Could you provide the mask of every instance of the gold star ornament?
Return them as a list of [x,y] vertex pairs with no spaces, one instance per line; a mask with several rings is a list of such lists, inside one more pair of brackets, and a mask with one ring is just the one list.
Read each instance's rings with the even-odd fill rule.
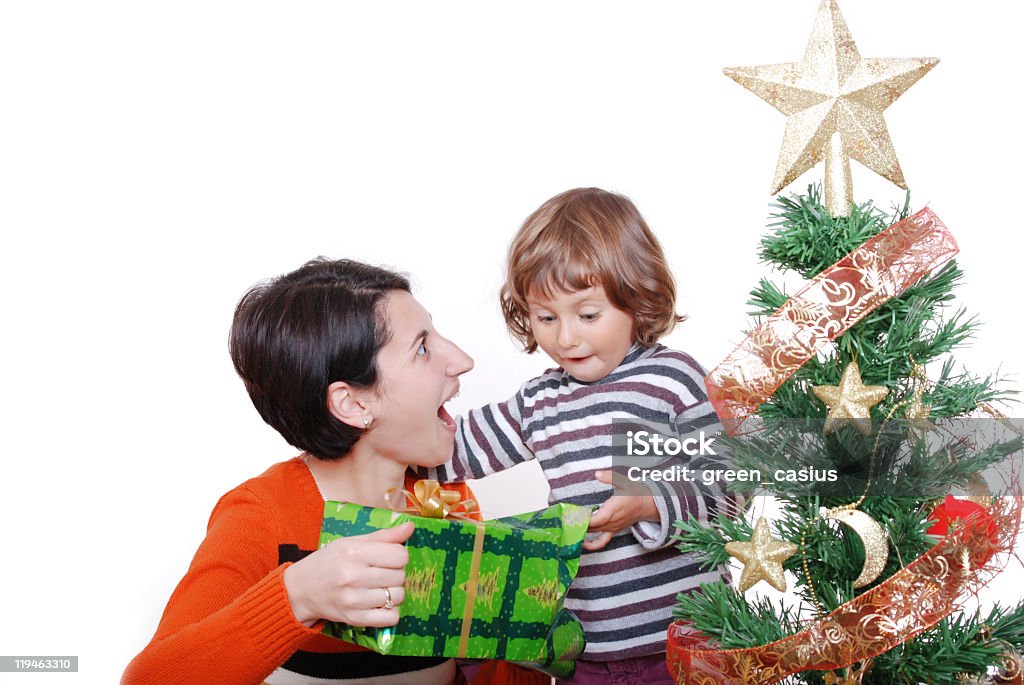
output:
[[811,388],[815,395],[830,408],[822,431],[827,434],[833,431],[840,425],[848,423],[865,435],[870,435],[871,427],[870,408],[886,397],[888,389],[882,386],[866,386],[862,383],[859,368],[856,362],[850,362],[845,369],[838,386],[819,386]]
[[739,583],[739,592],[744,592],[761,580],[768,582],[772,587],[781,592],[786,592],[786,583],[782,563],[797,551],[797,544],[773,539],[766,519],[759,518],[754,528],[751,541],[735,541],[725,544],[725,550],[744,564]]
[[914,391],[906,412],[906,417],[910,429],[918,434],[919,438],[923,438],[926,433],[936,428],[935,424],[930,420],[931,406],[923,403],[925,388],[919,384]]
[[902,403],[907,405],[905,416],[909,432],[915,435],[919,440],[923,440],[928,433],[936,428],[935,424],[930,420],[931,410],[931,405],[924,403],[924,397],[928,382],[927,376],[924,368],[915,362],[911,356],[911,360],[913,364],[912,379],[914,383],[912,397]]
[[825,194],[826,205],[833,216],[847,216],[853,199],[849,162],[850,157],[904,189],[906,185],[882,112],[939,62],[934,58],[862,58],[835,0],[822,0],[802,62],[725,69],[725,74],[756,94],[788,117],[779,160],[771,191],[774,195],[824,158],[826,163]]

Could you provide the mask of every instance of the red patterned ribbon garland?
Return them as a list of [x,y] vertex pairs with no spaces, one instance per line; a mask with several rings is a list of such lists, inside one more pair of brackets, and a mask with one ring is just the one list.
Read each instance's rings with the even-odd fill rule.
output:
[[825,346],[886,301],[898,295],[928,273],[951,259],[958,251],[954,237],[930,209],[925,208],[885,230],[812,279],[776,312],[767,318],[721,363],[706,376],[709,398],[728,433],[735,434],[742,422],[752,415],[791,375]]
[[983,519],[968,519],[929,551],[882,583],[838,608],[803,631],[769,644],[743,649],[714,649],[683,622],[676,622],[669,627],[667,649],[668,668],[679,685],[731,685],[772,683],[797,672],[836,670],[881,654],[925,631],[953,612],[966,597],[977,592],[1002,566],[992,560],[993,555],[1011,550],[1020,526],[1022,501],[1019,490],[1015,496],[999,497],[989,512],[998,525],[999,536],[994,537]]

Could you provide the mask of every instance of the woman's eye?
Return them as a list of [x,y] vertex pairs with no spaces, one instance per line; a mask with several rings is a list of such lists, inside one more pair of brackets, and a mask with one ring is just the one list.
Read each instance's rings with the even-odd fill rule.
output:
[[426,347],[425,342],[421,342],[417,349],[416,354],[418,356],[425,356],[428,352]]
[[587,313],[579,315],[583,321],[590,322],[596,321],[600,315],[599,313]]
[[555,319],[555,317],[550,315],[537,315],[537,320],[542,323],[552,323]]

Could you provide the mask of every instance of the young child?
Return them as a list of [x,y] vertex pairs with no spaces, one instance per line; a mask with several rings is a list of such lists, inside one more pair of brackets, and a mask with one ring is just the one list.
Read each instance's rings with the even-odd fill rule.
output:
[[693,483],[649,483],[646,495],[613,494],[611,471],[615,420],[630,419],[671,426],[681,434],[716,425],[717,418],[706,396],[703,369],[689,356],[656,343],[684,318],[676,314],[674,281],[659,243],[629,198],[598,189],[574,189],[550,199],[528,217],[512,241],[500,301],[508,329],[530,354],[540,347],[559,366],[525,383],[511,399],[472,411],[459,419],[453,461],[437,469],[441,480],[480,478],[536,457],[551,487],[549,501],[601,506],[592,517],[591,530],[599,535],[586,543],[578,575],[564,602],[582,620],[588,644],[571,683],[673,683],[665,664],[666,631],[677,594],[723,577],[725,568],[701,572],[698,562],[671,545],[674,520],[695,517],[704,522],[726,498],[696,489]]

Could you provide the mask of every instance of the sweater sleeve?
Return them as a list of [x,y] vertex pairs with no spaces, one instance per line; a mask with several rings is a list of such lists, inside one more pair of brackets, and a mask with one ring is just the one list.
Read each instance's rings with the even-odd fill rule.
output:
[[[719,483],[704,484],[701,480],[687,481],[681,479],[672,481],[653,481],[645,483],[652,493],[659,515],[659,522],[640,522],[631,528],[635,537],[646,549],[656,549],[671,544],[676,521],[695,518],[702,524],[707,524],[719,510],[731,503],[733,498],[725,493]],[[701,444],[700,433],[711,439],[721,431],[721,424],[707,396],[703,378],[703,370],[691,359],[681,353],[671,353],[679,357],[675,361],[676,372],[664,379],[666,387],[672,388],[680,400],[667,428],[672,436],[684,441],[692,437],[696,444]],[[713,455],[695,455],[688,458],[686,466],[694,472],[715,468]],[[676,461],[678,457],[667,457],[666,466]]]
[[290,656],[306,638],[319,632],[304,626],[294,617],[283,581],[284,565],[278,565],[278,533],[275,519],[269,507],[243,486],[225,495],[212,512],[207,533],[188,570],[170,598],[152,641],[129,665],[122,678],[122,685],[176,683],[259,683]]
[[472,478],[481,478],[506,469],[534,458],[524,433],[525,386],[507,401],[488,404],[456,418],[457,427],[452,458],[448,463],[429,469],[416,469],[416,473],[422,477],[434,478],[442,482],[460,481]]

